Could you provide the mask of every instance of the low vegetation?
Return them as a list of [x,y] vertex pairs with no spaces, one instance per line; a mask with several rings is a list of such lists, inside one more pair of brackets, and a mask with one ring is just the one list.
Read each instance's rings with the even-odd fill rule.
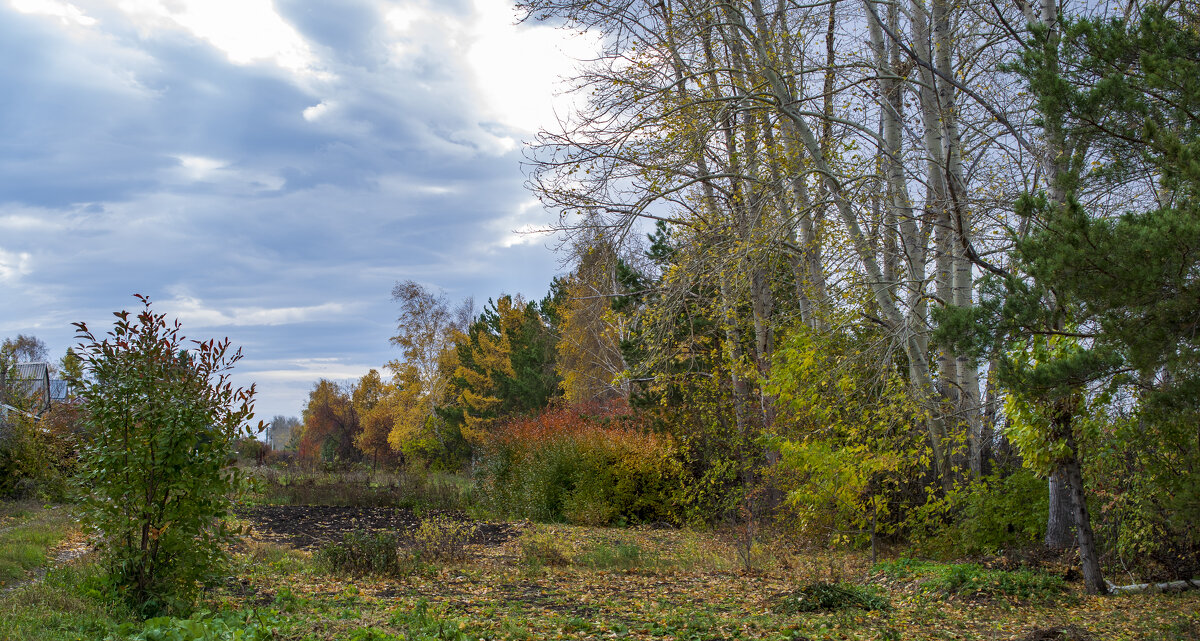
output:
[[[971,565],[894,558],[872,567],[864,553],[778,547],[764,553],[752,573],[741,572],[736,556],[736,534],[725,530],[703,534],[681,529],[601,528],[561,525],[532,525],[501,543],[467,544],[465,559],[422,563],[403,572],[350,571],[333,565],[324,551],[313,553],[251,539],[234,553],[227,577],[205,592],[190,613],[140,620],[130,610],[106,597],[97,566],[88,558],[52,568],[43,580],[0,594],[0,638],[53,641],[105,639],[219,641],[298,639],[325,640],[626,638],[635,639],[928,639],[1027,640],[1040,631],[1071,626],[1091,638],[1119,641],[1150,639],[1190,641],[1200,629],[1200,595],[1195,593],[1100,597],[1083,595],[1079,586],[1037,570],[998,572]],[[343,542],[365,556],[379,555],[393,543],[384,537],[357,538]]]

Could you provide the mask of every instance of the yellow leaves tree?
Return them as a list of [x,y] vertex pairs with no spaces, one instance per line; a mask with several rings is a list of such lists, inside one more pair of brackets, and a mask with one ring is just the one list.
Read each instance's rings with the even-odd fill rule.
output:
[[372,369],[361,378],[352,390],[351,399],[355,411],[358,416],[361,430],[355,435],[354,444],[363,455],[371,458],[373,467],[382,462],[386,464],[394,461],[395,457],[388,438],[395,424],[397,413],[396,396],[398,389],[395,384],[384,381],[377,370]]
[[561,307],[556,367],[560,377],[564,398],[569,404],[611,400],[618,397],[628,398],[628,385],[617,380],[627,367],[620,349],[620,339],[628,320],[620,318],[612,309],[612,298],[620,293],[615,274],[617,257],[610,244],[599,243],[582,250],[578,267],[565,282],[567,302]]
[[394,373],[394,385],[385,407],[392,421],[387,440],[393,450],[415,454],[430,454],[438,448],[445,448],[451,437],[441,428],[442,420],[436,415],[436,407],[445,401],[452,388],[452,378],[457,367],[456,346],[472,316],[472,303],[469,299],[453,309],[443,292],[435,292],[412,280],[396,283],[392,298],[400,304],[401,313],[398,319],[398,332],[390,341],[402,349],[402,358],[387,364]]

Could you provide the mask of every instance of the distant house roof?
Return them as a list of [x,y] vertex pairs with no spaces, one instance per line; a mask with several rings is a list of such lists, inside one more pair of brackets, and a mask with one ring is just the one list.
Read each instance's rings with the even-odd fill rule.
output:
[[68,381],[60,379],[50,379],[50,400],[53,404],[67,401],[71,396],[71,389]]
[[49,409],[51,400],[51,380],[49,376],[49,365],[45,363],[18,363],[15,367],[15,377],[8,382],[8,402],[15,400],[11,396],[19,396],[32,402],[33,406],[30,410],[39,413]]

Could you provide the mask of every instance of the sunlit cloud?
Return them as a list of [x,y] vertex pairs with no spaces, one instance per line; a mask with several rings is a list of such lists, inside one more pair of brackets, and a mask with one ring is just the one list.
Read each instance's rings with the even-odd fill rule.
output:
[[182,28],[223,52],[232,63],[242,65],[266,60],[292,72],[315,72],[316,57],[305,39],[276,12],[270,0],[120,0],[118,7],[136,21],[144,31],[151,32],[173,27]]
[[16,10],[21,13],[54,17],[59,19],[65,24],[72,24],[85,27],[93,26],[97,20],[88,16],[81,10],[73,4],[56,0],[10,0],[10,5]]
[[0,281],[15,281],[18,277],[28,275],[32,270],[32,255],[28,252],[13,252],[0,248]]

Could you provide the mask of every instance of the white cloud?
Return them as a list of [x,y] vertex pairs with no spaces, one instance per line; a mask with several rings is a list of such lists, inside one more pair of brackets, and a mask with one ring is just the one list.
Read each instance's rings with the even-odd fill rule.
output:
[[491,247],[508,248],[520,245],[531,245],[543,242],[554,233],[546,224],[537,222],[542,219],[544,214],[537,199],[530,199],[520,204],[514,213],[496,222],[494,226],[498,228],[500,239],[493,243]]
[[58,18],[65,24],[73,24],[86,27],[94,25],[96,20],[86,15],[79,8],[72,4],[55,0],[11,0],[10,5],[19,12],[28,14],[49,16]]
[[50,219],[52,212],[46,212],[43,216],[38,216],[27,214],[13,214],[0,216],[0,228],[12,232],[47,231],[52,231],[61,228],[61,223]]
[[10,252],[0,247],[0,281],[14,281],[21,276],[28,275],[32,270],[32,258],[30,253],[26,252]]
[[225,161],[217,159],[184,154],[175,156],[180,161],[184,174],[192,180],[204,180],[214,172],[229,164]]
[[542,25],[513,24],[515,18],[510,3],[491,0],[475,0],[474,5],[477,17],[473,27],[475,38],[467,54],[468,63],[474,71],[478,88],[482,92],[489,116],[506,125],[528,132],[554,127],[557,117],[565,116],[573,107],[576,99],[565,94],[563,79],[572,76],[579,61],[595,57],[600,47],[599,35],[573,32]]
[[139,27],[147,35],[164,29],[181,28],[219,49],[234,64],[245,65],[260,61],[268,61],[292,72],[315,73],[316,56],[302,36],[277,14],[270,0],[122,0],[118,5]]
[[311,122],[317,121],[319,119],[329,111],[330,107],[329,103],[325,102],[321,102],[303,110],[302,115],[305,120]]
[[347,310],[347,306],[340,303],[327,303],[313,306],[268,308],[258,307],[232,307],[222,310],[208,306],[198,298],[181,295],[159,305],[168,315],[178,317],[185,327],[266,326],[288,325],[316,320],[324,320],[344,314]]
[[310,385],[320,378],[336,380],[356,379],[361,377],[371,369],[381,369],[381,364],[365,364],[347,363],[335,358],[307,359],[300,358],[283,360],[246,363],[246,374],[259,381],[271,381],[298,382]]

